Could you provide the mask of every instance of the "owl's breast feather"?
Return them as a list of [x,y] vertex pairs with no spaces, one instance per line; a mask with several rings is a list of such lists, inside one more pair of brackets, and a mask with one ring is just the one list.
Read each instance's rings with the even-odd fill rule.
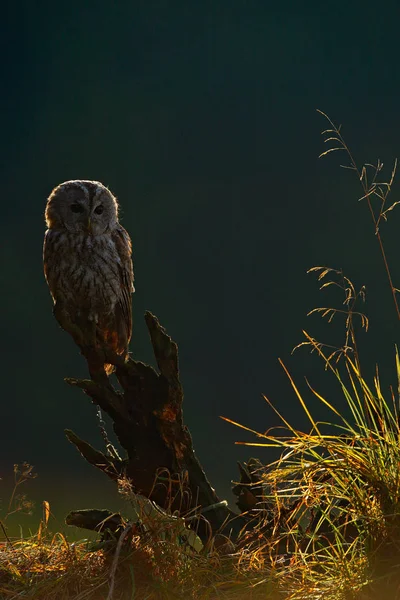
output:
[[120,258],[110,235],[105,234],[97,236],[93,236],[48,230],[46,234],[44,255],[46,276],[53,296],[57,302],[58,298],[72,310],[88,311],[90,318],[90,313],[109,312],[113,310],[120,294],[119,268]]

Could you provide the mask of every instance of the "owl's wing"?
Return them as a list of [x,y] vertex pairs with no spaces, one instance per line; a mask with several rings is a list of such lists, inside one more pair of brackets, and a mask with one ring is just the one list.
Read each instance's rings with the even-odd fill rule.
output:
[[55,262],[56,258],[55,247],[55,238],[54,233],[49,228],[45,233],[43,249],[43,261],[44,271],[45,277],[50,289],[50,291],[54,300],[54,283],[56,267]]
[[134,282],[132,255],[132,247],[129,235],[121,225],[113,231],[112,236],[120,261],[118,267],[120,282],[120,286],[121,294],[116,309],[117,330],[124,330],[125,335],[120,336],[126,338],[126,345],[129,341],[131,336],[132,326],[132,294],[134,290],[133,280]]

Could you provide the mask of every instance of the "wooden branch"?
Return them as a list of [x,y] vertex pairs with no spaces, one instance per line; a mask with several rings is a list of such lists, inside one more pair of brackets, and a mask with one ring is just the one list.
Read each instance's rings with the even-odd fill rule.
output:
[[103,532],[108,531],[114,534],[118,533],[124,525],[124,521],[119,513],[113,513],[106,509],[83,509],[72,511],[65,517],[65,523],[68,525],[86,529],[99,532]]
[[191,435],[183,420],[183,391],[179,376],[178,348],[154,315],[146,311],[145,318],[159,371],[141,362],[130,359],[121,365],[121,360],[116,361],[116,375],[123,393],[115,390],[108,381],[105,385],[89,380],[67,379],[69,384],[79,387],[112,418],[115,434],[128,457],[122,461],[99,452],[70,431],[66,432],[69,440],[73,443],[88,462],[100,469],[114,480],[126,477],[131,481],[134,492],[144,495],[160,506],[184,512],[195,510],[203,513],[208,522],[199,525],[199,535],[204,539],[210,534],[209,527],[215,532],[219,530],[237,537],[247,520],[229,510],[226,502],[220,500],[208,480],[194,452]]
[[101,452],[95,449],[87,442],[78,437],[73,431],[66,429],[65,433],[69,441],[74,444],[81,454],[89,463],[98,468],[108,475],[111,479],[116,480],[120,477],[124,467],[124,461],[108,456]]
[[[108,382],[107,387],[91,380],[69,378],[65,378],[65,381],[70,385],[75,386],[80,388],[95,401],[95,403],[107,412],[110,416],[124,413],[123,412],[123,403],[121,399],[121,396]],[[128,419],[128,414],[124,416]]]

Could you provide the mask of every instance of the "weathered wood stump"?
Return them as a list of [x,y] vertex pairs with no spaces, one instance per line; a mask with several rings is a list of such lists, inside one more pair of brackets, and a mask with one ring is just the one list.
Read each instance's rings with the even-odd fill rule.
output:
[[236,538],[247,522],[243,516],[237,515],[219,498],[207,478],[194,452],[191,435],[183,420],[182,404],[184,395],[179,376],[178,353],[177,345],[168,335],[155,316],[147,311],[145,318],[159,371],[141,362],[130,358],[125,362],[116,359],[116,375],[122,391],[115,390],[109,382],[97,383],[91,380],[67,379],[69,384],[79,387],[112,418],[114,431],[122,447],[126,452],[126,458],[120,458],[117,452],[110,451],[106,453],[98,451],[71,431],[66,431],[67,438],[75,445],[86,460],[115,481],[125,477],[130,480],[134,492],[142,494],[160,506],[186,513],[195,509],[206,518],[198,524],[198,534],[204,539],[217,530]]

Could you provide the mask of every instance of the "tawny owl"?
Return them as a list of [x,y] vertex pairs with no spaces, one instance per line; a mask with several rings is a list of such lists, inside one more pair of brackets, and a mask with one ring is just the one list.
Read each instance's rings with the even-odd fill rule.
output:
[[54,314],[62,328],[71,334],[87,359],[92,376],[100,371],[110,373],[113,367],[106,361],[112,356],[126,356],[132,328],[131,308],[133,288],[133,266],[131,256],[131,239],[118,220],[118,205],[113,193],[98,181],[73,180],[62,183],[53,190],[48,198],[45,215],[48,228],[45,234],[43,256],[45,276],[54,301]]

